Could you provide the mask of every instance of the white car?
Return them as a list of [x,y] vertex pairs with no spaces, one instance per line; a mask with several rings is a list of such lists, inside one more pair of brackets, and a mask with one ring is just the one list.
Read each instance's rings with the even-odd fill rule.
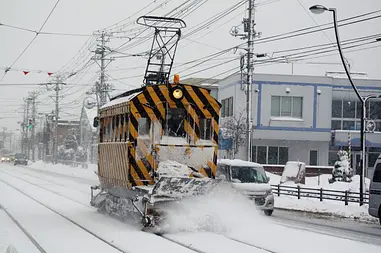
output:
[[377,160],[374,166],[374,170],[372,179],[370,184],[369,197],[369,204],[368,213],[372,216],[378,218],[379,218],[380,223],[381,225],[381,155],[380,155]]
[[237,159],[232,160],[226,159],[221,159],[217,161],[217,173],[216,177],[231,183],[233,188],[241,191],[251,199],[254,200],[256,205],[268,216],[272,215],[274,208],[274,197],[271,186],[269,182],[269,177],[267,176],[263,166],[257,163],[245,161]]

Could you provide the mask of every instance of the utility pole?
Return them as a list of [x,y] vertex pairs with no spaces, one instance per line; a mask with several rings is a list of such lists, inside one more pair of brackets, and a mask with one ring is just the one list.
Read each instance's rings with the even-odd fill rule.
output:
[[26,139],[26,133],[27,127],[26,129],[27,115],[27,104],[24,98],[24,102],[25,102],[23,106],[24,108],[23,121],[17,123],[20,123],[21,127],[20,131],[21,133],[21,151],[22,153],[26,153],[26,145],[25,147]]
[[[65,85],[64,81],[63,83],[62,81],[62,77],[60,76],[56,76],[54,82],[48,83],[54,85],[53,91],[54,90],[55,91],[55,95],[54,96],[50,96],[53,100],[55,103],[55,108],[54,113],[55,117],[54,126],[55,132],[53,140],[53,156],[52,161],[53,163],[57,163],[58,145],[58,130],[59,110],[59,102],[60,98],[59,94],[60,88],[61,90],[60,85]],[[51,90],[48,86],[47,87],[48,90]],[[46,84],[41,84],[44,85]]]
[[101,71],[100,75],[99,82],[96,82],[96,90],[97,98],[99,95],[98,108],[98,109],[107,103],[108,92],[110,91],[110,85],[106,84],[106,76],[105,72],[106,68],[108,65],[113,59],[113,58],[106,59],[105,56],[106,50],[111,52],[110,48],[106,46],[106,42],[110,42],[109,41],[108,37],[110,36],[103,31],[95,34],[101,37],[98,41],[101,43],[97,45],[97,49],[94,51],[95,55],[92,59],[95,60],[100,67]]
[[[254,68],[254,39],[257,34],[254,28],[255,24],[255,0],[248,0],[248,18],[244,18],[243,22],[244,28],[244,33],[239,33],[237,26],[233,27],[230,34],[236,37],[238,36],[242,39],[247,40],[247,47],[244,49],[247,51],[246,55],[247,59],[246,66],[247,71],[246,76],[246,133],[247,155],[247,161],[251,161],[252,157],[251,153],[252,147],[251,142],[252,138],[251,134],[252,130],[252,114],[251,110],[252,104],[252,91],[251,87],[253,82]],[[242,61],[241,64],[242,67]]]
[[59,92],[60,88],[59,85],[61,82],[60,78],[58,77],[56,78],[55,91],[55,136],[53,144],[54,144],[53,150],[54,150],[53,156],[53,160],[54,164],[56,164],[58,159],[57,160],[58,150],[58,128],[59,110]]
[[26,100],[27,105],[26,106],[26,120],[25,124],[26,130],[26,139],[25,137],[26,151],[27,159],[29,159],[30,153],[30,146],[29,133],[28,135],[29,130],[28,126],[29,118],[29,107],[30,103],[29,96]]
[[105,34],[106,33],[102,32],[101,37],[101,49],[100,53],[101,57],[101,67],[100,86],[101,87],[100,92],[101,90],[100,102],[102,107],[106,102],[105,83],[105,62],[104,58],[105,48]]
[[251,106],[251,88],[253,80],[253,71],[254,63],[253,59],[254,49],[254,38],[255,34],[254,27],[255,23],[254,22],[254,15],[253,11],[254,7],[254,0],[249,0],[249,4],[248,13],[249,14],[248,21],[248,32],[247,67],[247,73],[248,71],[247,80],[247,96],[246,103],[247,117],[246,121],[247,127],[246,131],[247,149],[247,161],[251,161],[251,148],[252,150],[251,143],[251,131],[252,127]]
[[32,121],[31,132],[31,136],[32,154],[32,160],[34,163],[35,159],[35,152],[36,140],[35,135],[36,117],[36,94],[34,93],[33,92],[31,96],[32,104]]

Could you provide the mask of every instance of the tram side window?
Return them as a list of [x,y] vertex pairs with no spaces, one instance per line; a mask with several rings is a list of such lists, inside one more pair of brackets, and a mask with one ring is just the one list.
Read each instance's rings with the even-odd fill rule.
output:
[[124,141],[128,141],[129,134],[129,130],[128,126],[129,122],[129,115],[127,114],[125,114],[125,123],[123,128],[124,136]]
[[118,142],[119,140],[120,122],[120,115],[116,115],[115,118],[115,130],[114,137],[114,141]]
[[212,134],[212,119],[208,118],[200,118],[199,121],[199,128],[200,134],[199,132],[200,139],[205,140],[211,140]]
[[121,115],[120,116],[120,121],[119,130],[119,134],[118,138],[120,142],[124,141],[123,136],[124,138],[124,129],[125,115],[123,114]]
[[101,144],[104,140],[104,129],[105,131],[104,124],[104,118],[100,118],[100,126],[99,130],[100,128],[99,137],[99,141]]
[[186,111],[182,108],[169,108],[168,107],[166,125],[167,123],[165,135],[167,136],[178,137],[184,137],[186,136],[184,126],[184,122],[186,118]]
[[138,121],[138,135],[142,137],[143,136],[149,136],[150,127],[150,123],[151,123],[149,118],[139,118]]
[[105,122],[104,127],[104,141],[107,142],[109,141],[110,127],[110,119],[111,118],[107,117],[104,122]]

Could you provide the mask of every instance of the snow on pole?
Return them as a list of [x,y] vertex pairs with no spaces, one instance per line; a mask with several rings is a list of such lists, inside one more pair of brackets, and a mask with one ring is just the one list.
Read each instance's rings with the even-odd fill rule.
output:
[[348,157],[349,169],[351,166],[351,133],[352,132],[348,131]]

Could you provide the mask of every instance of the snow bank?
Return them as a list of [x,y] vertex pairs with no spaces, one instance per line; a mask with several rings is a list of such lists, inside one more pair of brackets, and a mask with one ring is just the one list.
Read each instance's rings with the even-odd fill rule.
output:
[[[346,207],[343,201],[323,200],[322,202],[318,199],[304,197],[302,196],[300,200],[295,196],[288,196],[284,195],[278,196],[274,194],[275,200],[274,204],[276,208],[301,211],[312,212],[346,218],[354,219],[358,219],[366,221],[375,221],[375,219],[368,214],[368,205],[363,205],[361,208],[358,203],[350,203]],[[318,176],[314,177],[306,177],[305,184],[298,184],[302,187],[305,187],[317,189],[323,188],[325,190],[331,190],[355,192],[359,192],[360,179],[359,175],[352,176],[352,182],[348,183],[344,182],[336,182],[329,184],[328,180],[332,176],[327,174],[320,175],[320,183]],[[270,185],[276,185],[280,183],[281,176],[266,172],[270,179]],[[366,191],[369,191],[370,179],[365,178],[365,187]],[[292,182],[288,182],[281,185],[295,186],[299,185]]]
[[304,198],[298,199],[294,197],[288,196],[275,196],[274,206],[277,208],[307,212],[311,212],[323,215],[327,215],[340,218],[346,218],[372,222],[378,222],[378,220],[368,214],[368,205],[359,206],[359,203],[348,203],[348,207],[344,205],[344,202],[340,201],[334,201],[324,200],[321,202],[317,199],[310,199]]
[[57,164],[45,163],[42,161],[35,161],[37,162],[33,163],[27,167],[33,169],[33,170],[50,172],[59,174],[64,175],[81,178],[85,179],[96,180],[98,181],[98,176],[94,173],[98,170],[96,164],[89,164],[88,168],[86,169],[79,167],[73,167],[61,164]]

